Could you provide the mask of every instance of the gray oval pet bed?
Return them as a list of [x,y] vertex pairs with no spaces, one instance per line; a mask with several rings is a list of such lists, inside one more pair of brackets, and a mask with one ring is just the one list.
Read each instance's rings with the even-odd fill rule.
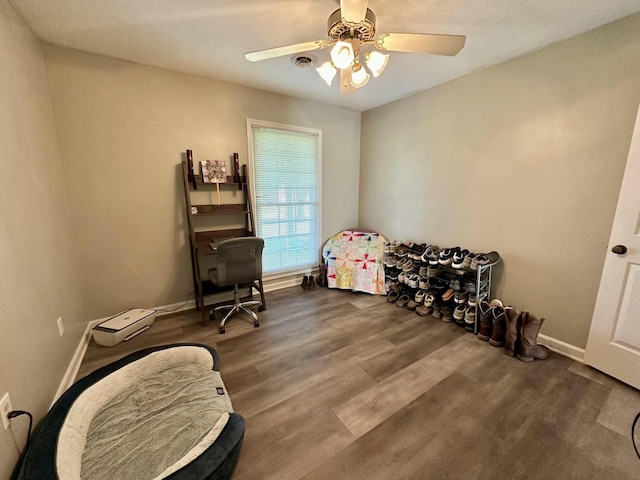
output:
[[156,480],[163,479],[229,479],[239,456],[244,434],[244,419],[234,412],[219,372],[219,356],[213,348],[199,344],[173,344],[139,351],[97,370],[70,387],[53,406],[41,423],[25,455],[17,479],[26,479]]

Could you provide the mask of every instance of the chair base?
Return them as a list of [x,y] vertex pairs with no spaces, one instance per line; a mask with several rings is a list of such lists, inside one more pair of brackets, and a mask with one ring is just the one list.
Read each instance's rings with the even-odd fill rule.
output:
[[[253,324],[256,328],[260,326],[256,313],[247,307],[253,305],[260,305],[259,310],[260,311],[264,310],[264,303],[261,301],[251,301],[241,302],[240,297],[239,286],[235,284],[234,293],[234,304],[230,305],[224,305],[216,307],[210,311],[210,320],[215,320],[215,312],[221,310],[230,309],[221,321],[219,327],[219,333],[225,333],[225,324],[234,314],[244,312],[248,314],[252,317],[252,321],[242,317],[238,318]],[[261,297],[263,295],[262,288],[260,288]]]

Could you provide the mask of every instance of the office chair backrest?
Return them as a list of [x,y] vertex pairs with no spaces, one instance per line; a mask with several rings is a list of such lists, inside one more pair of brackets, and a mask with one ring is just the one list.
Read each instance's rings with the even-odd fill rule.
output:
[[261,279],[262,275],[262,254],[264,246],[264,239],[256,237],[241,237],[225,240],[220,242],[217,248],[217,280],[215,283],[220,286],[233,285],[247,283]]

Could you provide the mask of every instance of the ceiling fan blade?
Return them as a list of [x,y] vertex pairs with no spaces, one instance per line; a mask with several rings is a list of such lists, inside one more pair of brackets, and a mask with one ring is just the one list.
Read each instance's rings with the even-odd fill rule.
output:
[[340,95],[348,95],[353,93],[357,90],[351,83],[352,72],[350,68],[348,69],[344,69],[340,70]]
[[452,56],[456,55],[465,45],[466,36],[460,35],[416,34],[418,33],[384,33],[379,35],[375,42],[376,47],[381,50],[385,50],[416,53]]
[[359,24],[364,21],[368,5],[368,0],[340,0],[340,6],[342,19],[347,23],[354,24]]
[[245,54],[245,58],[250,61],[254,62],[302,52],[323,49],[331,44],[323,39],[314,41],[290,45],[252,52]]

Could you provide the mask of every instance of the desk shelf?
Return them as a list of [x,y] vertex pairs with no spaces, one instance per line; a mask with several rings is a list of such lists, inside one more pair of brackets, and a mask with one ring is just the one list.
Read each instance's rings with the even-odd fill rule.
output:
[[[248,183],[247,165],[243,165],[239,183],[234,181],[234,176],[227,176],[227,182],[218,184],[203,183],[201,175],[191,175],[186,161],[182,161],[182,169],[188,231],[189,235],[192,271],[194,286],[196,305],[202,316],[202,324],[206,325],[209,320],[209,316],[204,297],[211,294],[229,290],[229,288],[219,288],[215,286],[206,278],[202,279],[201,270],[201,265],[207,257],[211,259],[217,254],[211,245],[226,239],[237,237],[255,236],[255,229]],[[192,196],[198,192],[215,192],[218,188],[222,191],[236,190],[241,192],[242,203],[222,203],[218,204],[204,203],[192,203]],[[195,225],[195,217],[201,217],[205,220],[212,217],[227,219],[209,228]],[[229,225],[226,229],[224,224]]]

